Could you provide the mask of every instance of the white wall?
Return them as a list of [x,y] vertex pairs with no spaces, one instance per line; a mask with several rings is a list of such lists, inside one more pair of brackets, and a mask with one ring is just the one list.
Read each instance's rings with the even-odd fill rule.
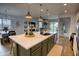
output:
[[[11,28],[8,30],[12,30],[16,31],[17,36],[19,34],[23,34],[24,32],[24,21],[32,21],[37,22],[35,19],[29,20],[26,19],[21,17],[14,16],[8,15],[7,19],[10,19],[11,21]],[[6,17],[5,16],[4,14],[0,14],[0,18],[2,19]],[[15,23],[19,22],[18,23],[18,24]]]
[[[72,19],[70,27],[70,34],[73,32],[77,33],[77,27],[76,29],[77,21],[79,18],[79,11],[76,15],[72,16],[71,21]],[[75,54],[75,57],[78,52],[77,45],[76,36],[78,35],[74,36],[73,46],[74,56]]]
[[[20,17],[14,17],[16,18],[12,17],[11,16],[12,20],[12,29],[11,30],[15,29],[14,30],[18,33],[16,34],[20,34],[24,33],[24,21],[27,20]],[[76,14],[71,16],[69,17],[71,17],[70,28],[68,30],[69,34],[68,37],[72,32],[76,32],[76,23],[79,17],[79,13],[78,12],[76,16]],[[19,22],[19,26],[16,26],[16,22],[18,21]],[[3,18],[3,14],[2,16],[0,14],[0,18],[1,17]],[[61,17],[62,17],[62,16],[61,15]],[[63,17],[64,17],[64,16],[63,15]],[[10,17],[9,16],[9,18],[10,18]],[[53,18],[52,17],[52,19],[53,19]],[[57,18],[56,17],[56,19],[57,19]]]
[[[24,33],[24,20],[26,19],[22,19],[24,18],[14,16],[8,15],[7,19],[10,19],[11,21],[11,28],[8,30],[12,30],[16,31],[16,34],[20,34]],[[0,18],[2,19],[6,17],[5,16],[4,14],[0,14]],[[18,26],[17,24],[16,26],[16,22],[19,22]]]
[[[15,30],[17,35],[25,33],[24,32],[24,21],[33,21],[37,23],[37,21],[33,20],[35,19],[29,20],[22,18],[17,18],[12,21],[12,26],[13,26],[11,30],[14,29]],[[16,22],[19,22],[19,25],[16,25]]]
[[70,34],[76,32],[76,15],[72,15],[71,18],[70,26],[69,31],[69,35],[72,35]]
[[77,23],[78,18],[79,20],[79,11],[78,13],[72,16],[71,18],[70,29],[69,30],[70,34],[74,32],[76,33],[77,31],[77,27],[76,29]]
[[[78,13],[74,15],[69,16],[71,17],[70,27],[68,29],[68,37],[71,33],[76,32],[76,23],[79,17],[79,13]],[[25,33],[24,32],[24,21],[27,19],[18,18],[15,20],[20,22],[20,26],[16,27],[15,27],[17,34]]]
[[61,16],[61,14],[59,18],[68,17],[70,17],[70,23],[68,29],[68,34],[66,35],[70,36],[72,32],[73,33],[76,32],[76,24],[79,17],[79,13],[75,14],[65,16],[67,15],[65,15]]
[[[16,19],[15,24],[14,22],[15,28],[14,26],[16,33],[16,34],[20,34],[24,33],[24,19]],[[19,22],[19,25],[16,24],[16,22]]]

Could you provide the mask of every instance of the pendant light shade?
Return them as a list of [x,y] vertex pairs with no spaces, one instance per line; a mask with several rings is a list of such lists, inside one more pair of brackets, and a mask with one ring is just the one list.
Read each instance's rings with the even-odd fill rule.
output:
[[28,4],[28,12],[25,16],[25,18],[30,19],[32,19],[32,15],[30,13],[30,6]]
[[28,10],[27,16],[26,14],[25,18],[30,19],[32,19],[32,16]]
[[47,24],[48,24],[48,19],[44,19],[44,23]]
[[43,17],[41,16],[39,16],[38,19],[39,21],[43,21]]

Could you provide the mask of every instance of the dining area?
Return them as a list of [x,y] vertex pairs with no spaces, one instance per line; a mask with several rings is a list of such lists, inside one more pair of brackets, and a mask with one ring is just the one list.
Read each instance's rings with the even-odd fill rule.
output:
[[0,31],[0,36],[1,44],[4,44],[6,42],[10,43],[10,39],[9,36],[16,35],[16,32],[14,31],[8,31],[8,29],[9,28],[5,27],[4,26],[3,31]]
[[8,28],[6,27],[4,27],[3,31],[0,31],[0,56],[12,56],[13,55],[12,52],[12,42],[9,37],[10,36],[16,35],[16,32],[14,31],[8,31]]

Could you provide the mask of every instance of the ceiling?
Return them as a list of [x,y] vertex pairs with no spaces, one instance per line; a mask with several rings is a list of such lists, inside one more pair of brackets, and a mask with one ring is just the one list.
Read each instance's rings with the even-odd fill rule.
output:
[[[46,9],[47,10],[48,8],[48,16],[51,17],[55,16],[56,15],[60,15],[63,14],[61,15],[68,14],[73,14],[77,12],[78,12],[79,8],[79,4],[77,3],[68,3],[67,6],[63,6],[65,5],[62,3],[43,3],[41,8],[43,9],[42,15],[43,17],[47,17]],[[30,4],[24,3],[0,3],[0,13],[2,14],[6,14],[10,15],[23,17],[27,14],[28,10],[28,5]],[[38,17],[40,14],[40,4],[38,3],[31,3],[30,6],[30,10],[33,17]],[[66,13],[63,11],[65,10],[69,11]],[[5,11],[7,8],[7,14]]]

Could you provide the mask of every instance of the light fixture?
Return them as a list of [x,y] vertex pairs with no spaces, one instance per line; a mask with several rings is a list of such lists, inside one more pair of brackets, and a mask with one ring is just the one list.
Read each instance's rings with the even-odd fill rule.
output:
[[44,19],[44,23],[47,24],[48,24],[48,19]]
[[67,10],[64,10],[65,13],[67,13]]
[[43,9],[39,10],[42,12],[43,12]]
[[64,6],[67,6],[67,3],[64,3]]
[[26,14],[25,18],[30,19],[32,19],[32,17],[29,11],[28,10],[27,16]]
[[47,18],[49,16],[48,9],[46,10]]
[[30,19],[32,19],[32,15],[30,13],[30,5],[28,5],[28,12],[25,16],[25,18]]
[[39,21],[43,21],[43,17],[41,15],[41,11],[42,13],[43,9],[41,9],[42,4],[40,4],[40,16],[38,18]]
[[[46,19],[43,21],[47,24],[48,23],[48,19]],[[49,16],[48,13],[48,9],[46,10],[47,18]]]
[[67,3],[64,3],[64,13],[67,13],[68,12],[67,7]]
[[43,21],[43,17],[40,15],[38,18],[39,21]]

